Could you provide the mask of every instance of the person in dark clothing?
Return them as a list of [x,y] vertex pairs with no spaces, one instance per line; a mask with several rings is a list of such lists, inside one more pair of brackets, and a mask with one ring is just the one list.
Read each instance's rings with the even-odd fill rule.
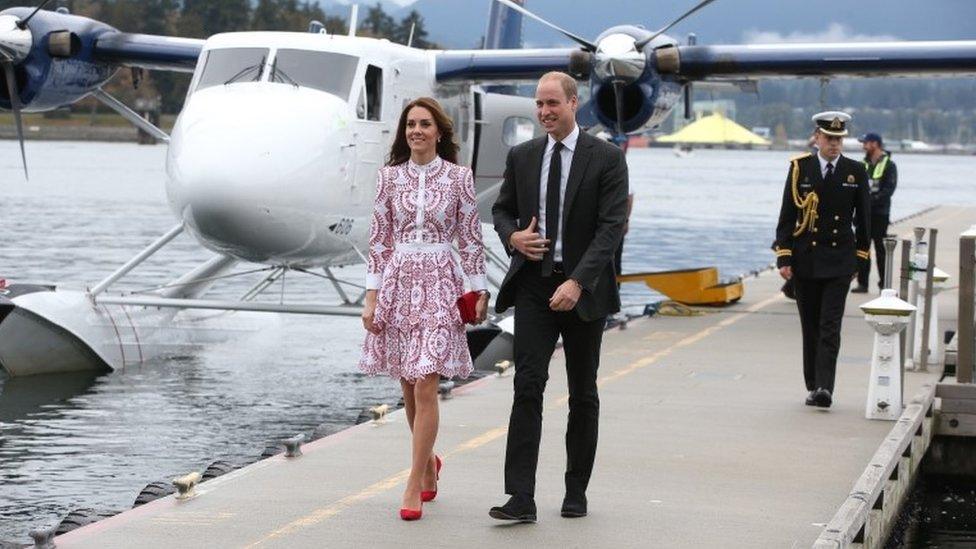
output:
[[828,408],[832,403],[844,308],[851,281],[857,271],[857,262],[868,257],[870,226],[869,193],[866,174],[862,164],[841,155],[842,138],[848,134],[846,125],[851,117],[844,112],[830,111],[814,115],[818,152],[793,157],[787,177],[776,232],[775,253],[780,274],[785,280],[792,280],[801,324],[804,379],[808,393],[805,404]]
[[[879,289],[884,287],[886,253],[883,241],[887,233],[891,200],[897,184],[897,167],[891,159],[891,153],[884,149],[881,136],[876,133],[868,133],[859,138],[865,152],[864,163],[870,188],[871,232],[870,238],[873,242],[879,277]],[[867,293],[871,264],[870,258],[860,263],[858,271],[858,286],[850,291],[856,293]]]

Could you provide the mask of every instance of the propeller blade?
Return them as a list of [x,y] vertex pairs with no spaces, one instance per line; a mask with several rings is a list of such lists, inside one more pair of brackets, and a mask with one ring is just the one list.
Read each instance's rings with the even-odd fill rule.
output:
[[21,152],[25,178],[29,180],[26,158],[24,137],[22,121],[20,100],[15,78],[14,67],[12,63],[8,62],[2,62],[3,71],[5,76],[8,92],[10,97],[11,107],[16,125]]
[[49,0],[43,0],[41,4],[25,19],[17,23],[17,26],[22,30],[26,28],[29,21],[32,18],[46,5],[51,1]]
[[638,51],[642,50],[643,47],[655,38],[668,30],[675,25],[702,8],[715,1],[716,0],[702,0],[700,3],[664,27],[654,33],[649,37],[638,41],[635,45]]
[[586,51],[594,52],[598,47],[587,40],[567,31],[527,10],[521,6],[509,0],[495,0],[507,7],[518,12],[543,24],[563,34],[583,46]]
[[617,125],[617,134],[621,136],[625,135],[624,129],[623,108],[623,87],[625,84],[619,81],[613,81],[614,91]]

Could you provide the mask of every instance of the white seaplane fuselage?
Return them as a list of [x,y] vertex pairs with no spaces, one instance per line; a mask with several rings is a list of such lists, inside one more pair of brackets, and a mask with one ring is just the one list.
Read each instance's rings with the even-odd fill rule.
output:
[[[462,163],[471,163],[473,88],[437,86],[434,79],[434,59],[431,53],[382,40],[334,35],[260,32],[220,34],[209,39],[199,60],[186,102],[173,130],[167,160],[167,193],[172,209],[206,248],[250,262],[280,265],[321,266],[359,262],[366,248],[378,169],[385,162],[404,103],[419,96],[437,97],[454,116]],[[226,84],[239,72],[260,63],[260,74],[254,69]],[[532,117],[531,100],[523,99],[524,117]],[[497,178],[501,167],[491,167]],[[483,188],[491,183],[480,177]]]
[[[436,82],[434,53],[371,38],[305,33],[252,32],[219,34],[208,39],[199,58],[182,112],[172,130],[166,162],[166,193],[173,212],[186,231],[218,256],[149,299],[200,300],[212,283],[206,281],[242,261],[282,267],[330,267],[362,262],[367,250],[377,171],[385,162],[404,103],[425,95],[438,99],[454,121],[460,163],[478,165],[476,184],[483,215],[495,197],[509,147],[538,133],[532,99],[487,93],[469,84],[441,85]],[[213,339],[213,330],[201,329],[200,322],[187,322],[176,307],[141,306],[131,297],[84,291],[32,291],[0,303],[0,361],[10,376],[92,369],[118,369]]]

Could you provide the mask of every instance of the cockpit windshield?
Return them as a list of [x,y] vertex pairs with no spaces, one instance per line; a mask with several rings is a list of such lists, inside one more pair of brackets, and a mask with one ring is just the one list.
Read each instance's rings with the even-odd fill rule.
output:
[[269,81],[318,89],[345,99],[349,97],[358,63],[358,57],[339,53],[292,49],[279,49],[276,54]]
[[251,82],[260,80],[269,54],[269,48],[224,48],[209,50],[196,90],[237,82]]

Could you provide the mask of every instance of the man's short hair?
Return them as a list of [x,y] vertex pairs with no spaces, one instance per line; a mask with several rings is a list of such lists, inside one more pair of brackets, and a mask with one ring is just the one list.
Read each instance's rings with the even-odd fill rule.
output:
[[544,81],[552,79],[558,80],[566,96],[567,100],[573,97],[578,97],[578,89],[576,80],[564,72],[556,71],[550,71],[542,76],[539,81],[540,85]]

